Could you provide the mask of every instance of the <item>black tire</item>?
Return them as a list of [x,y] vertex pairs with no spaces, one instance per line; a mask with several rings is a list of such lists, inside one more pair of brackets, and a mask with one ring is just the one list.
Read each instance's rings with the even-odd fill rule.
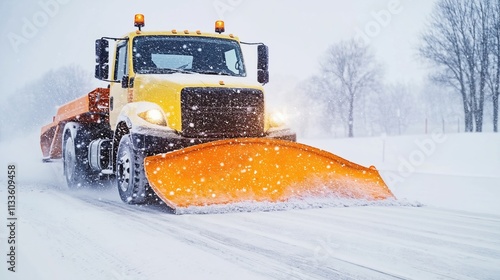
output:
[[65,134],[63,145],[63,155],[64,175],[65,175],[68,187],[72,189],[76,189],[94,184],[95,182],[99,180],[99,174],[93,171],[90,166],[88,160],[88,148],[89,141],[83,131],[77,131],[76,136],[72,136],[69,132]]
[[105,188],[109,186],[110,176],[101,174],[101,172],[93,170],[89,162],[88,153],[89,146],[92,141],[98,139],[108,139],[111,133],[109,129],[103,126],[88,124],[82,124],[71,122],[65,126],[63,145],[63,154],[64,174],[69,188],[74,189],[85,187],[103,187]]
[[120,197],[123,202],[130,204],[143,204],[155,201],[156,200],[156,196],[149,185],[145,173],[143,164],[145,156],[144,152],[135,150],[132,143],[131,137],[129,134],[122,137],[119,144],[116,159],[116,181]]

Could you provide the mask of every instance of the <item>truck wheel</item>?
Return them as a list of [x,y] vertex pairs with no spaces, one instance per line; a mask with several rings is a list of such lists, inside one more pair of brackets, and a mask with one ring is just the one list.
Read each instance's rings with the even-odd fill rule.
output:
[[89,169],[87,157],[87,151],[86,146],[78,143],[78,135],[75,140],[71,134],[67,134],[64,139],[63,154],[64,174],[66,178],[67,184],[69,188],[74,189],[79,188],[85,185],[92,183],[95,176],[92,175]]
[[132,204],[143,204],[153,200],[156,196],[150,187],[146,178],[143,164],[145,156],[143,152],[134,149],[130,135],[124,135],[121,140],[118,147],[116,167],[116,179],[120,196],[125,203]]

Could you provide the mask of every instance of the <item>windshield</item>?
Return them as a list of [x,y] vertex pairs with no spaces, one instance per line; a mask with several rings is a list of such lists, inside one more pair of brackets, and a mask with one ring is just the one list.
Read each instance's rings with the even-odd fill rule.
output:
[[135,73],[142,74],[152,74],[187,73],[194,73],[235,76],[246,76],[240,46],[236,41],[223,39],[200,37],[176,36],[141,36],[135,38],[133,44],[133,61]]

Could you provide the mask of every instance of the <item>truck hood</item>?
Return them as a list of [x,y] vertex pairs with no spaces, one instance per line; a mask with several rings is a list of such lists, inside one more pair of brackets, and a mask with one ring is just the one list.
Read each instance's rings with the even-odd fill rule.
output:
[[194,73],[193,74],[177,73],[171,74],[137,74],[135,79],[141,81],[141,84],[148,85],[152,85],[177,88],[192,87],[220,87],[247,88],[262,89],[261,85],[249,77],[241,77],[217,75],[210,75]]

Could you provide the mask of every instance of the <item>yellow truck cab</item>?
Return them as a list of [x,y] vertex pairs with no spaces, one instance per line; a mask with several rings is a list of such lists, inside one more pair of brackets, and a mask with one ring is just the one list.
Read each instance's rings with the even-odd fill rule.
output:
[[[263,85],[269,81],[267,47],[261,43],[258,47],[259,59],[258,82],[249,80],[247,74],[239,39],[231,34],[224,36],[224,22],[216,21],[216,34],[203,33],[199,31],[191,31],[145,32],[141,30],[144,25],[144,17],[136,14],[135,25],[140,29],[122,38],[103,38],[96,41],[96,78],[110,82],[109,121],[110,127],[117,133],[133,129],[137,138],[141,138],[142,146],[154,151],[165,150],[165,137],[171,150],[217,139],[243,137],[272,137],[295,141],[295,133],[284,127],[282,123],[270,122],[265,113]],[[115,54],[110,68],[108,60],[108,39],[117,40]],[[280,128],[271,130],[271,125]],[[116,140],[122,137],[117,134]],[[108,77],[109,67],[111,71]]]

